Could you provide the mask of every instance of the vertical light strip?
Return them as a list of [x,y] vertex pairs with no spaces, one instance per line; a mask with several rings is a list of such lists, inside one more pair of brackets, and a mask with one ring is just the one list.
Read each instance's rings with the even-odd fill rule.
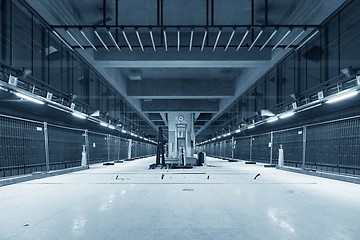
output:
[[248,50],[249,52],[255,44],[262,34],[264,30],[262,29],[258,34],[257,36],[253,42],[250,46]]
[[235,28],[232,32],[232,33],[225,48],[224,51],[228,51],[227,50],[230,44],[235,33]]
[[156,51],[156,47],[154,41],[153,34],[151,29],[149,29],[149,33],[151,38],[151,40],[154,51]]
[[201,50],[202,52],[204,48],[204,47],[207,34],[207,30],[208,31],[206,28],[205,30],[202,43]]
[[142,50],[143,52],[144,50],[144,48],[139,34],[137,28],[136,31],[136,35],[137,37]]
[[71,37],[78,46],[85,51],[85,49],[75,38],[68,30],[66,30],[67,34]]
[[97,50],[96,48],[93,44],[88,38],[82,30],[80,30],[80,32],[87,41],[96,52]]
[[217,36],[213,49],[213,51],[215,51],[217,44],[222,32],[222,29],[220,28],[218,33]]
[[236,49],[237,52],[243,43],[248,34],[249,34],[250,30],[247,30],[239,44],[237,48]]
[[54,30],[52,30],[53,34],[59,39],[62,41],[60,42],[63,42],[71,51],[75,51],[74,50],[64,39],[63,40],[61,36],[60,38],[60,35]]
[[127,36],[124,30],[123,29],[121,30],[124,38],[131,52],[132,51],[133,51],[132,47],[128,40]]
[[193,39],[193,35],[194,31],[192,27],[191,31],[190,40],[189,47],[189,51],[191,51],[192,47]]
[[108,29],[107,32],[110,38],[111,39],[118,50],[121,51],[120,47],[119,46],[111,33],[110,29],[109,31]]
[[288,36],[290,34],[291,30],[290,28],[287,32],[280,40],[272,49],[273,50]]
[[277,32],[279,30],[275,29],[274,31],[263,45],[260,49],[260,51],[267,45]]
[[300,32],[288,45],[284,48],[286,49],[290,47],[303,33],[305,33],[306,30],[304,30],[306,29],[302,30],[302,32]]
[[108,52],[109,50],[108,48],[102,39],[99,35],[97,31],[95,29],[94,32],[95,34],[99,40],[103,45]]
[[315,32],[308,38],[300,45],[294,50],[296,51],[302,47],[304,45],[310,40],[318,33],[319,33],[319,30],[318,30]]
[[177,36],[177,51],[181,50],[180,49],[180,30],[178,27]]
[[163,29],[163,33],[165,46],[165,50],[168,51],[167,40],[167,38],[166,29]]

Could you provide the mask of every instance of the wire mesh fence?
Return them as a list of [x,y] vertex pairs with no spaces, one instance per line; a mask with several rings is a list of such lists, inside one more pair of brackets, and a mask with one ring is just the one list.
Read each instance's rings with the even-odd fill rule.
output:
[[125,160],[154,155],[156,150],[156,146],[152,144],[100,133],[90,132],[84,129],[77,129],[56,125],[49,124],[45,122],[38,122],[4,115],[0,115],[0,178],[45,171],[59,170],[74,167],[81,166],[82,162],[83,152],[85,150],[87,158],[87,164],[92,164],[110,161]]
[[260,162],[265,163],[278,164],[279,153],[279,149],[282,148],[284,153],[284,165],[291,167],[298,167],[344,174],[356,175],[360,175],[360,116],[355,116],[349,118],[341,119],[278,131],[270,132],[258,135],[243,137],[237,137],[232,140],[227,139],[222,141],[214,142],[199,146],[198,151],[204,151],[207,155],[222,158],[229,158],[230,155],[235,159]]

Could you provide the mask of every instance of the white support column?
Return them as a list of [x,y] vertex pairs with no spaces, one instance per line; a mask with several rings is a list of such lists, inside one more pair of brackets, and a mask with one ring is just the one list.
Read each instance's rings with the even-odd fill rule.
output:
[[48,133],[47,124],[48,123],[44,122],[44,135],[45,151],[46,167],[46,171],[48,172],[50,171],[49,154],[49,147],[48,142],[49,144],[48,137]]
[[128,139],[128,143],[129,141],[128,146],[128,158],[129,160],[133,157],[131,156],[132,150],[132,139]]

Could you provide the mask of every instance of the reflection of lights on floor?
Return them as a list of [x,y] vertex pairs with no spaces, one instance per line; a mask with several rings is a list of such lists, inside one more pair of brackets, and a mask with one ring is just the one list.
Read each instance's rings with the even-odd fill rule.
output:
[[276,210],[278,209],[269,209],[268,213],[268,217],[276,224],[281,228],[289,232],[290,233],[295,233],[295,229],[287,222],[279,217],[278,218],[279,212]]
[[73,227],[72,225],[73,230],[75,230],[80,229],[84,227],[87,221],[84,216],[80,216],[79,218],[75,218],[74,220]]
[[101,212],[105,211],[109,209],[109,205],[114,202],[115,196],[114,198],[114,194],[110,194],[108,199],[104,202],[102,204],[99,208],[98,211]]

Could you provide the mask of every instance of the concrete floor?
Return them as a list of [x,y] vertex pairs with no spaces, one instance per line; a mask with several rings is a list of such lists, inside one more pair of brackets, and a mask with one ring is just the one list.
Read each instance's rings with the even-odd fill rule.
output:
[[[128,239],[155,239],[159,240],[180,239],[212,239],[216,240],[235,239],[349,239],[360,239],[360,185],[353,184],[266,168],[261,165],[245,165],[243,161],[233,163],[208,157],[208,167],[199,167],[189,170],[147,170],[149,164],[155,162],[154,157],[135,161],[116,164],[115,166],[92,166],[89,170],[1,187],[0,192],[0,239]],[[257,172],[262,174],[254,181]]]

